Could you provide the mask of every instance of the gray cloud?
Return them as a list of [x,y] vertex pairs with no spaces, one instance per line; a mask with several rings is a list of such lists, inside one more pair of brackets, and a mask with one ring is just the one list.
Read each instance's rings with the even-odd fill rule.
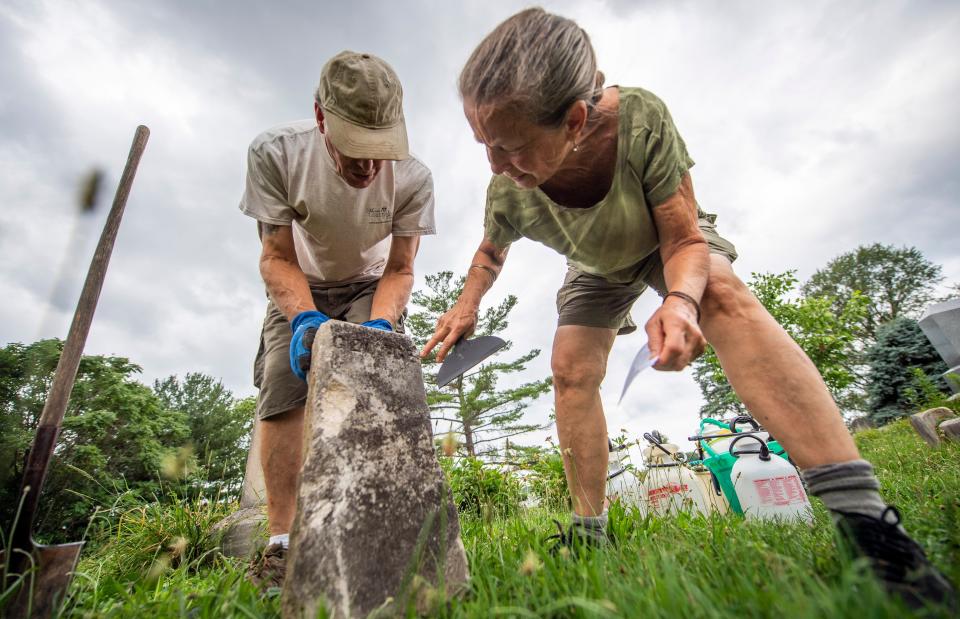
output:
[[[118,178],[135,124],[145,122],[153,131],[128,207],[87,350],[128,356],[144,366],[146,379],[197,370],[219,376],[240,395],[252,393],[250,372],[265,301],[256,266],[258,247],[253,222],[238,212],[247,144],[259,131],[288,120],[310,116],[314,84],[325,59],[344,48],[372,51],[392,63],[403,81],[412,148],[434,170],[440,235],[423,241],[418,273],[465,269],[479,239],[488,168],[462,117],[454,85],[461,64],[485,32],[526,3],[501,1],[456,4],[363,2],[329,6],[307,1],[274,6],[251,2],[84,3],[15,2],[0,9],[0,243],[1,343],[64,334],[96,232],[94,224],[82,257],[72,259],[73,294],[51,309],[48,302],[73,223],[76,181],[94,164],[107,170],[107,195]],[[949,278],[960,281],[960,263],[951,231],[960,227],[956,173],[959,137],[953,116],[960,89],[960,62],[955,43],[960,25],[960,9],[951,3],[702,3],[562,2],[546,7],[576,18],[590,32],[609,83],[648,86],[667,101],[694,157],[698,197],[741,251],[738,271],[799,269],[802,278],[842,251],[875,241],[914,245],[945,266]],[[645,374],[622,408],[614,406],[627,365],[644,338],[640,334],[617,340],[603,392],[612,428],[624,426],[636,435],[656,426],[677,438],[692,430],[700,395],[688,375]],[[518,242],[490,300],[512,293],[521,297],[509,330],[517,350],[544,349],[527,378],[546,376],[555,321],[554,294],[564,271],[563,259],[535,243]],[[657,299],[644,298],[633,311],[639,323],[656,307]],[[534,414],[544,419],[552,404],[545,399]]]

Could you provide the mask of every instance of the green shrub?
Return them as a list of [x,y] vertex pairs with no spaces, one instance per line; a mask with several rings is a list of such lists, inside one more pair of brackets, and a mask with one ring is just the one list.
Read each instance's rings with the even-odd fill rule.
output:
[[531,473],[528,478],[531,492],[541,507],[553,510],[570,510],[570,498],[565,475],[562,458],[557,451],[540,453],[529,466]]
[[463,457],[454,462],[446,461],[444,468],[447,473],[452,493],[460,514],[467,514],[487,518],[508,516],[517,512],[523,498],[523,493],[516,475],[493,466],[485,465],[479,458]]
[[214,525],[232,511],[236,505],[201,497],[186,499],[179,498],[172,490],[168,489],[165,497],[146,503],[134,493],[121,495],[110,510],[98,512],[93,526],[100,525],[90,543],[95,549],[91,558],[99,567],[102,574],[122,579],[155,578],[170,568],[186,567],[190,571],[213,562],[217,558],[220,534],[214,530]]
[[911,412],[919,412],[938,407],[947,407],[956,413],[960,414],[960,400],[949,400],[951,394],[943,391],[936,382],[919,368],[912,368],[913,378],[911,386],[904,389],[904,395],[914,410]]

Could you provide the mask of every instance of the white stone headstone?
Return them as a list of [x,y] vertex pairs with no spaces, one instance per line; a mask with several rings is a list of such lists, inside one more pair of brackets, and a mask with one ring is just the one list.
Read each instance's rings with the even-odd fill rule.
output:
[[960,393],[960,381],[955,377],[960,376],[960,297],[929,306],[925,311],[919,322],[921,329],[950,369],[944,376],[947,382],[955,392]]
[[304,428],[304,464],[299,483],[297,511],[292,531],[281,605],[284,618],[315,617],[321,604],[326,604],[334,617],[366,617],[375,609],[388,616],[405,616],[408,603],[425,612],[462,586],[469,576],[455,505],[436,456],[419,358],[413,342],[404,336],[332,320],[319,328],[314,344]]

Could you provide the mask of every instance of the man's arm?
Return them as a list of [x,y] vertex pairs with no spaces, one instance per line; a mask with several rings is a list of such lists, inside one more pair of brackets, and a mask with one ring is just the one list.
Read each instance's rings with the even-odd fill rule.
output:
[[277,225],[259,222],[262,250],[259,264],[261,274],[271,298],[287,319],[291,320],[303,311],[316,310],[307,279],[299,265],[296,253],[291,226]]
[[425,357],[441,342],[436,358],[441,363],[453,345],[462,337],[470,337],[476,326],[481,298],[492,286],[503,267],[509,248],[499,248],[485,238],[478,249],[468,270],[463,291],[453,307],[439,319],[434,334],[421,351],[420,356]]
[[393,236],[387,263],[373,298],[370,319],[385,319],[392,325],[396,325],[409,300],[414,282],[414,260],[418,251],[420,240],[420,236]]
[[[691,178],[688,172],[683,178],[676,192],[663,203],[652,209],[658,232],[664,277],[669,292],[680,292],[690,297],[699,304],[704,291],[709,273],[709,248],[699,228],[698,215]],[[698,309],[689,301],[677,296],[669,296],[646,325],[651,351],[659,357],[657,368],[679,370],[687,365],[702,352],[705,343],[698,325]]]

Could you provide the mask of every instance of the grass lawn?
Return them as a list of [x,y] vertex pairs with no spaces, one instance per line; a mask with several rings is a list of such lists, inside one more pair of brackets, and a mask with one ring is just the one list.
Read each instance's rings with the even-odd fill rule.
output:
[[[548,553],[543,538],[557,531],[552,518],[566,522],[567,516],[534,509],[509,519],[464,519],[461,524],[473,575],[468,593],[436,611],[439,617],[662,617],[666,618],[787,617],[903,617],[909,613],[899,604],[886,598],[857,564],[842,561],[835,550],[829,516],[816,500],[816,526],[748,523],[737,517],[645,519],[632,510],[612,509],[610,523],[617,545],[579,558]],[[83,558],[63,614],[69,617],[270,617],[279,615],[278,596],[261,596],[244,578],[244,564],[204,550],[208,522],[220,516],[214,507],[194,513],[182,508],[175,516],[143,512]],[[955,583],[960,581],[960,443],[929,450],[903,420],[881,429],[862,432],[855,436],[864,456],[876,465],[886,499],[900,508],[909,531],[924,545],[930,557]],[[181,563],[161,552],[180,529],[188,531],[176,545]],[[919,616],[941,617],[947,614],[933,610]]]

